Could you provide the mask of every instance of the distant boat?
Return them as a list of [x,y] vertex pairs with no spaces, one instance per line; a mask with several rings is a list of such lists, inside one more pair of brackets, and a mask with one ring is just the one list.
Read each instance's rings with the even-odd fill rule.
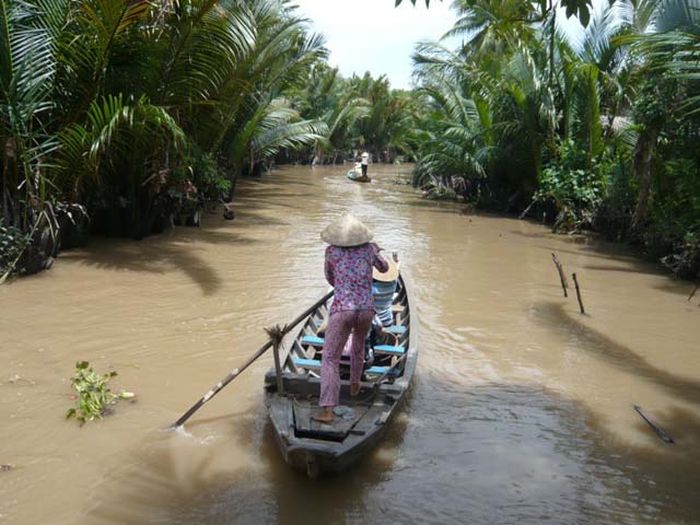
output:
[[398,287],[393,299],[394,325],[389,328],[389,344],[374,344],[374,362],[364,370],[360,393],[355,398],[349,395],[349,362],[341,359],[341,382],[340,405],[334,410],[336,417],[332,423],[320,423],[310,417],[321,409],[318,404],[322,348],[324,341],[316,331],[328,314],[332,298],[328,299],[309,315],[291,345],[289,352],[281,366],[283,393],[278,392],[277,378],[274,368],[265,375],[265,402],[278,444],[285,461],[291,466],[305,471],[312,479],[323,473],[343,471],[369,452],[383,436],[409,388],[417,362],[417,337],[414,324],[412,331],[409,295],[403,278],[399,277]]
[[352,180],[356,182],[371,182],[371,178],[369,177],[370,176],[362,175],[361,171],[358,172],[357,170],[353,169],[354,170],[349,170],[346,175],[348,179]]

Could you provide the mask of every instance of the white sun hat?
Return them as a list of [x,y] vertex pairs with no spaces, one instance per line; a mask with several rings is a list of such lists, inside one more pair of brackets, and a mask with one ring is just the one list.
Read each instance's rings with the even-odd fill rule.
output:
[[358,246],[367,243],[373,239],[373,232],[358,219],[351,214],[347,213],[342,215],[329,224],[321,233],[321,239],[331,245],[342,247],[349,247]]

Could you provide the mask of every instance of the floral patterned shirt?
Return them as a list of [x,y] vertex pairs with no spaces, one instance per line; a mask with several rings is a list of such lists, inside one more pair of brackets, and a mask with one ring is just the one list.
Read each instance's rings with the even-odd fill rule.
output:
[[335,294],[330,313],[351,310],[373,310],[374,304],[372,293],[372,269],[374,265],[380,272],[386,272],[389,266],[386,260],[379,255],[379,247],[374,243],[368,243],[363,245],[346,248],[334,246],[328,246],[325,253],[325,275],[327,280],[335,289]]

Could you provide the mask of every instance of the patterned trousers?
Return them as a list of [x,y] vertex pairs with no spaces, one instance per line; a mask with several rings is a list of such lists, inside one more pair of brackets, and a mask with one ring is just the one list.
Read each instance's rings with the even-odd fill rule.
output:
[[319,406],[324,407],[333,407],[338,405],[340,389],[339,363],[343,348],[349,336],[351,336],[350,347],[351,383],[360,383],[364,364],[364,349],[365,339],[370,328],[374,314],[373,310],[356,310],[354,311],[340,311],[331,315],[325,335],[325,340],[322,354],[321,383]]

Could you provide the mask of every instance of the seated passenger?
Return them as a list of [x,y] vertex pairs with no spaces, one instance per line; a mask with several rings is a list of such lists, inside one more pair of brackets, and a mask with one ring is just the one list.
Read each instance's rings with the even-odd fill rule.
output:
[[392,309],[393,298],[396,288],[400,270],[400,264],[397,252],[393,252],[390,258],[387,258],[385,253],[379,253],[389,262],[389,269],[385,272],[380,272],[376,269],[373,270],[372,295],[373,294],[375,315],[373,325],[377,327],[382,335],[386,335],[385,329],[393,325],[394,321]]

